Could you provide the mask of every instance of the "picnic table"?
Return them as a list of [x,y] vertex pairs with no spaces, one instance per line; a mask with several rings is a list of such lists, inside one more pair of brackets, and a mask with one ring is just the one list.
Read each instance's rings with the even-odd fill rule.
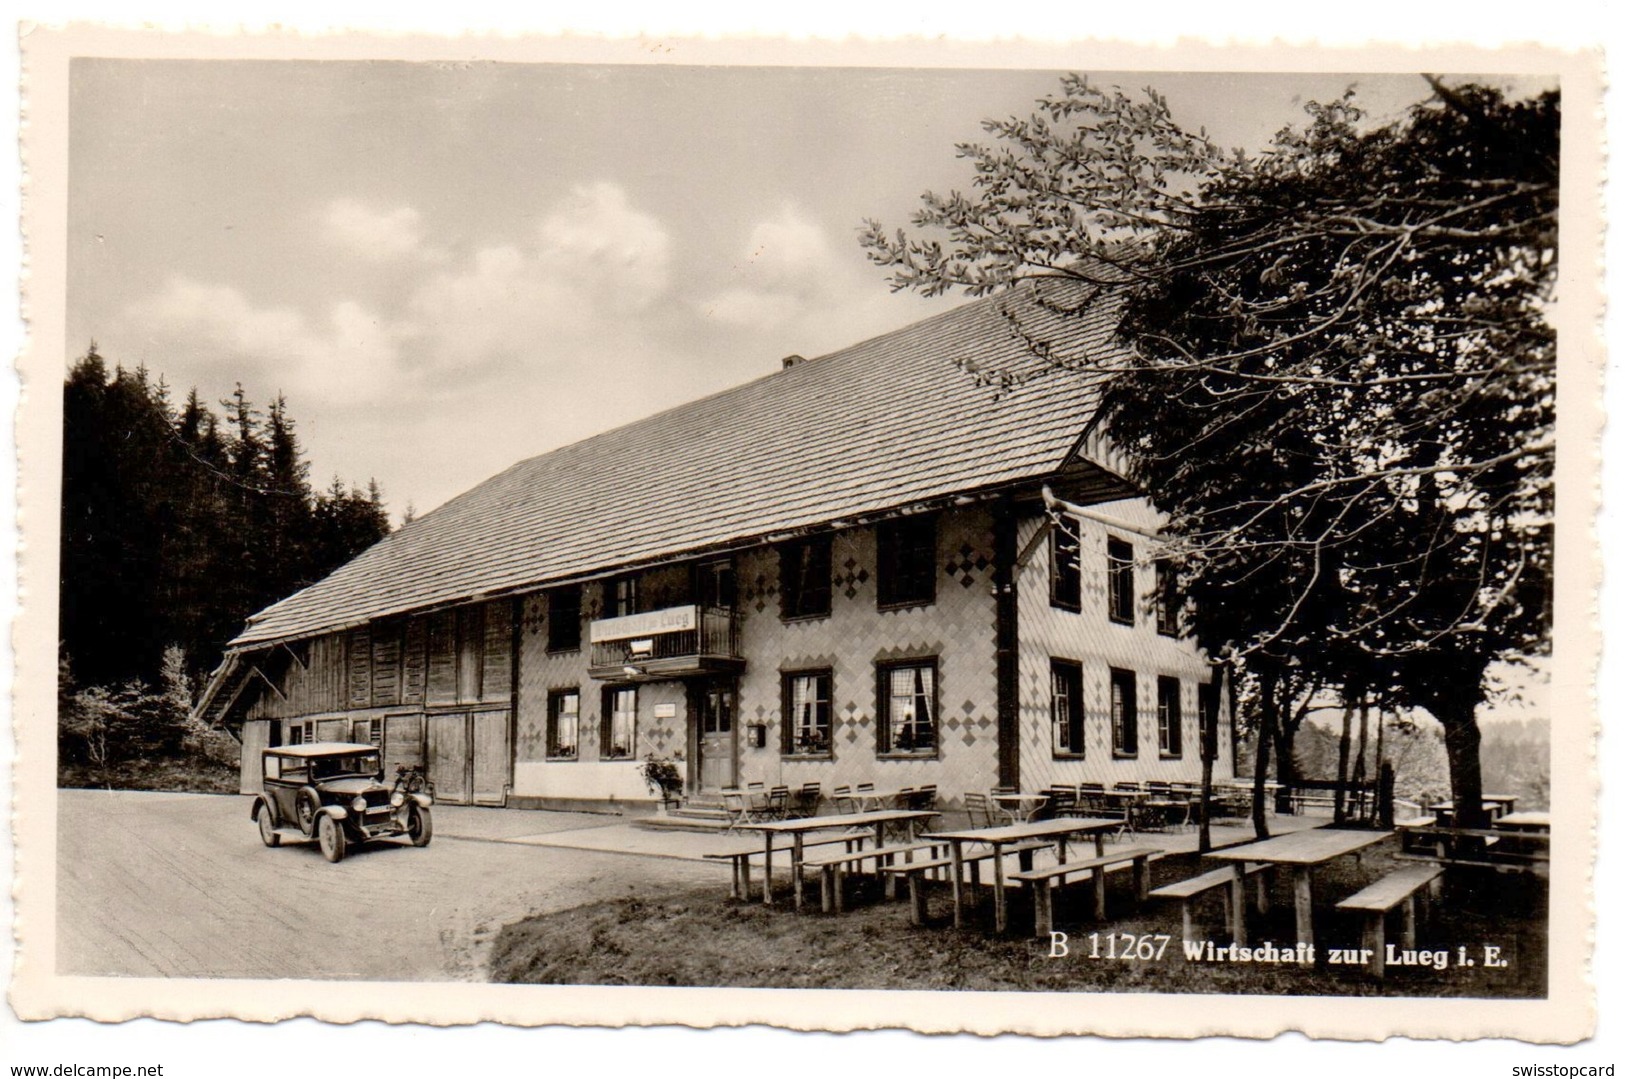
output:
[[1312,901],[1312,873],[1316,867],[1379,842],[1391,836],[1393,832],[1315,828],[1211,852],[1206,857],[1233,863],[1234,869],[1231,910],[1233,940],[1237,945],[1246,943],[1244,888],[1248,863],[1291,866],[1293,875],[1297,934],[1297,942],[1313,946]]
[[854,790],[851,795],[854,801],[858,802],[863,811],[873,811],[892,808],[897,798],[904,793],[902,789],[862,790]]
[[[1003,861],[1004,847],[1036,840],[1051,840],[1056,844],[1058,860],[1065,863],[1067,839],[1074,836],[1093,836],[1097,856],[1104,856],[1104,833],[1122,828],[1124,821],[1106,818],[1078,817],[1026,822],[988,828],[929,833],[924,838],[945,840],[950,844],[952,861],[951,880],[955,928],[963,925],[963,880],[964,848],[966,844],[990,845],[993,849],[994,897],[995,930],[1002,935],[1007,925],[1007,902]],[[1023,870],[1030,868],[1031,851],[1020,854]]]
[[1032,821],[1048,802],[1050,796],[1045,792],[995,792],[989,796],[1013,817],[1018,817],[1028,822]]
[[934,811],[885,809],[856,813],[748,823],[743,827],[764,833],[764,867],[763,902],[770,905],[772,901],[772,869],[775,837],[784,833],[791,837],[791,861],[795,907],[799,910],[803,901],[802,862],[804,837],[811,832],[833,829],[854,830],[873,827],[876,848],[883,846],[886,826],[894,824],[906,824],[911,834],[925,820],[940,815]]
[[1492,828],[1501,830],[1525,832],[1551,832],[1551,814],[1545,811],[1525,811],[1516,813],[1508,813],[1492,821]]
[[[1506,795],[1487,795],[1481,795],[1481,808],[1493,819],[1503,816],[1510,812],[1516,801],[1516,796]],[[1427,809],[1434,814],[1441,825],[1454,824],[1456,806],[1452,800],[1430,804]]]

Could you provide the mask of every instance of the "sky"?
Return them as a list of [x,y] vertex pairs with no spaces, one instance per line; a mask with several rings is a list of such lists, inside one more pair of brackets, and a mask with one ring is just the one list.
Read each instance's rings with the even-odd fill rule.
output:
[[[1035,99],[1058,88],[1057,71],[306,61],[165,61],[76,58],[71,71],[67,363],[95,343],[109,361],[162,374],[178,400],[193,386],[212,404],[239,382],[260,406],[283,393],[313,465],[313,483],[378,481],[392,515],[426,511],[518,460],[775,370],[785,354],[818,355],[909,323],[962,299],[895,294],[856,243],[865,217],[901,226],[924,191],[968,186],[969,172],[953,145],[981,137],[980,119],[1028,114]],[[1202,126],[1224,146],[1260,147],[1312,99],[1331,99],[1352,84],[1374,118],[1394,117],[1428,92],[1420,76],[1093,74],[1096,83],[1157,87],[1186,127]]]

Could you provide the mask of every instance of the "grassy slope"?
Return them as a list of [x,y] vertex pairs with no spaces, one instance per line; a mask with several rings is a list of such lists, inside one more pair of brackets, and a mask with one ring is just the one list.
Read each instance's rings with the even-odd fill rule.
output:
[[[1360,995],[1528,997],[1545,994],[1545,906],[1543,886],[1516,876],[1454,882],[1419,938],[1423,948],[1454,947],[1465,943],[1476,959],[1482,943],[1500,944],[1511,965],[1506,968],[1392,969],[1381,984],[1366,978],[1358,968],[1189,963],[1182,957],[1178,905],[1153,902],[1136,911],[1124,873],[1112,876],[1109,925],[1079,924],[1088,909],[1087,889],[1072,889],[1061,898],[1060,926],[1071,934],[1071,956],[1051,960],[1047,945],[1022,936],[1031,929],[1023,901],[1012,903],[1014,935],[1001,941],[981,931],[990,918],[985,902],[965,931],[951,929],[945,884],[932,891],[930,927],[910,927],[904,904],[884,903],[875,893],[858,894],[850,911],[836,917],[786,908],[727,901],[720,889],[678,890],[657,896],[645,894],[524,920],[501,930],[492,954],[491,977],[498,982],[816,988],[1117,991]],[[1322,949],[1358,945],[1359,923],[1331,909],[1332,904],[1395,865],[1386,845],[1357,863],[1348,857],[1316,873],[1317,923]],[[1088,959],[1088,935],[1096,931],[1172,936],[1160,962]],[[1288,944],[1294,937],[1289,885],[1277,882],[1271,914],[1251,919],[1253,940]],[[1194,874],[1197,865],[1187,856],[1166,859],[1154,867],[1153,885]],[[1208,936],[1223,944],[1216,898],[1205,908]]]

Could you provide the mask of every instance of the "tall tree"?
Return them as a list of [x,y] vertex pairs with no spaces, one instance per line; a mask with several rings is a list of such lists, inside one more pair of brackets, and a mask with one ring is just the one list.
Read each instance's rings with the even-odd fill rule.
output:
[[[327,535],[319,555],[311,550],[318,507],[307,482],[308,469],[286,401],[279,397],[262,420],[241,386],[224,403],[227,425],[191,391],[177,413],[170,405],[166,385],[144,369],[111,369],[93,346],[71,369],[65,382],[60,605],[62,653],[85,686],[122,686],[77,710],[78,717],[105,735],[101,703],[130,712],[121,736],[126,742],[145,729],[171,731],[176,687],[217,662],[222,648],[253,611],[328,572],[388,532],[388,519],[375,484],[370,497],[340,488],[344,526]],[[163,686],[150,708],[142,686]],[[174,747],[167,733],[154,742],[163,752]],[[147,724],[148,713],[168,716]]]
[[[926,196],[914,222],[926,239],[869,226],[863,241],[899,287],[985,291],[1034,278],[1062,277],[1094,285],[1093,303],[1120,303],[1129,356],[1114,368],[1101,419],[1146,489],[1169,515],[1182,582],[1194,600],[1189,624],[1210,649],[1294,662],[1334,683],[1357,682],[1426,708],[1442,722],[1460,819],[1480,819],[1477,713],[1490,664],[1549,648],[1555,335],[1545,313],[1555,297],[1559,102],[1555,93],[1514,101],[1489,88],[1430,82],[1434,94],[1393,124],[1367,126],[1351,97],[1310,108],[1306,127],[1282,131],[1265,153],[1221,155],[1204,136],[1183,131],[1151,91],[1143,102],[1073,77],[1030,118],[984,124],[999,144],[960,146],[976,171],[976,195]],[[1059,372],[1100,363],[1039,344]]]

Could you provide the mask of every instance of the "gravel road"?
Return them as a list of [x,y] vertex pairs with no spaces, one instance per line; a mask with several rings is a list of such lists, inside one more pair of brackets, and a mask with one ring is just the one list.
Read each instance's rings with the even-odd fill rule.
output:
[[[426,849],[385,841],[356,850],[340,864],[327,864],[312,843],[264,848],[248,815],[250,797],[65,790],[58,797],[58,974],[74,975],[417,980],[483,980],[486,948],[498,927],[531,913],[553,912],[633,892],[658,896],[673,886],[712,881],[724,895],[727,871],[716,864],[458,838],[442,829]],[[538,832],[603,827],[606,819],[574,814],[547,814]],[[471,834],[513,831],[506,818],[471,817]],[[456,808],[444,815],[500,814],[506,811]]]

